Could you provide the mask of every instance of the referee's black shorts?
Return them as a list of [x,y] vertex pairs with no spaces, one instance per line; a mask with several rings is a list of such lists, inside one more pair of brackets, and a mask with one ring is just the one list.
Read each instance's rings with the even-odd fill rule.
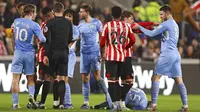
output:
[[133,75],[132,62],[132,57],[127,57],[126,56],[125,61],[122,65],[121,75],[121,79],[124,80],[129,79],[133,79]]
[[68,70],[68,51],[66,50],[62,50],[58,51],[52,51],[49,56],[49,66],[48,71],[51,76],[54,76],[54,74],[56,75],[63,76],[67,76]]

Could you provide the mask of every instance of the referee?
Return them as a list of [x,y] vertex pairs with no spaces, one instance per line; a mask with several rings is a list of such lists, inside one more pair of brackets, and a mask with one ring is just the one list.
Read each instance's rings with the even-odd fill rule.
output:
[[[55,18],[51,19],[48,21],[47,22],[45,30],[47,41],[45,45],[45,51],[44,64],[49,65],[49,74],[53,76],[55,75],[56,77],[54,81],[53,88],[54,101],[53,106],[54,108],[58,108],[62,109],[65,107],[63,106],[65,91],[65,76],[67,76],[68,57],[69,51],[68,46],[72,41],[72,25],[70,21],[63,17],[64,7],[64,6],[62,3],[58,2],[54,5],[54,12]],[[58,99],[59,97],[60,101],[59,103]]]

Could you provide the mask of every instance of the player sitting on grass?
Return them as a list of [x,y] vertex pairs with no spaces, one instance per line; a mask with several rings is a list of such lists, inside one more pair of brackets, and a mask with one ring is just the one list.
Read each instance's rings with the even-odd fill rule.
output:
[[[142,89],[132,87],[126,95],[125,99],[125,103],[126,107],[132,110],[145,110],[148,104],[148,101],[146,95],[143,90],[140,90]],[[106,102],[99,104],[92,107],[90,108],[93,109],[109,109],[108,106],[107,102]],[[116,107],[118,107],[118,110],[123,110],[123,108],[120,104]]]

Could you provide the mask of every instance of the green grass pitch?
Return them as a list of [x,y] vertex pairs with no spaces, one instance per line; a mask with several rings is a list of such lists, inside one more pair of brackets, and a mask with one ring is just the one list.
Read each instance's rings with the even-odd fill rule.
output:
[[[82,105],[83,101],[83,96],[80,94],[73,94],[72,96],[72,100],[74,107],[74,109],[68,110],[54,110],[52,109],[53,99],[52,94],[49,94],[47,98],[46,105],[47,109],[45,110],[38,110],[40,109],[34,110],[30,109],[26,109],[26,105],[28,101],[28,94],[24,94],[24,93],[19,94],[19,103],[21,108],[17,110],[12,110],[11,108],[12,102],[11,98],[11,93],[2,93],[4,94],[0,94],[0,111],[9,112],[7,111],[24,112],[56,112],[60,111],[75,112],[88,112],[86,111],[93,112],[106,112],[106,110],[81,110],[78,108]],[[159,95],[158,104],[158,112],[176,112],[181,106],[180,96],[179,95],[175,95],[165,96]],[[200,95],[188,95],[189,105],[190,112],[200,112]],[[104,96],[101,94],[91,94],[90,97],[90,105],[94,105],[100,103],[104,101]],[[136,112],[146,112],[144,111],[133,111]],[[150,95],[146,95],[148,96],[148,99],[150,99]],[[39,96],[38,100],[40,98]]]

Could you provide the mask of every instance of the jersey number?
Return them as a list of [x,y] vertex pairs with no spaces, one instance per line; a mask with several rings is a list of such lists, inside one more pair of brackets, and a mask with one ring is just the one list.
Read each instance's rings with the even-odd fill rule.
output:
[[125,44],[126,40],[126,37],[122,35],[125,33],[123,31],[118,37],[118,33],[115,31],[113,32],[111,32],[111,38],[114,34],[115,35],[114,40],[113,38],[112,44],[116,45],[117,44]]
[[139,93],[140,91],[140,90],[133,88],[131,88],[131,91],[134,91],[135,94],[132,100],[134,101],[134,100],[138,99],[138,101],[141,101],[141,96],[135,93]]
[[[22,41],[26,41],[28,36],[28,33],[26,29],[20,29],[19,31],[19,27],[16,27],[16,40],[20,39],[18,40]],[[22,38],[22,34],[24,34],[24,38]]]

